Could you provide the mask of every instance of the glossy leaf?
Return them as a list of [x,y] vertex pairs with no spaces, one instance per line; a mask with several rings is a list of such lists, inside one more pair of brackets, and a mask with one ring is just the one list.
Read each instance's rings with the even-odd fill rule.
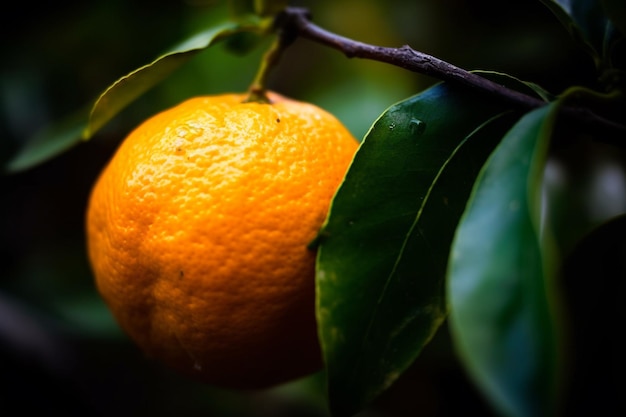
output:
[[242,28],[236,23],[228,22],[212,28],[198,34],[178,45],[151,63],[140,68],[119,79],[101,94],[93,106],[87,127],[84,132],[84,138],[89,138],[124,108],[133,101],[160,82],[198,53],[207,48],[219,40],[227,36],[239,32]]
[[538,198],[545,160],[557,105],[551,104],[527,114],[507,134],[481,171],[455,236],[449,264],[448,299],[450,307],[450,326],[456,348],[468,371],[496,408],[508,416],[525,417],[553,416],[554,412],[558,364],[555,353],[560,329],[555,321],[552,287],[554,276],[552,265],[554,261],[547,232],[540,223],[541,209]]
[[490,70],[475,70],[470,72],[472,72],[482,76],[482,77],[487,78],[509,88],[513,89],[531,96],[535,96],[547,102],[552,101],[555,97],[536,83],[525,81],[504,73]]
[[608,27],[610,23],[600,2],[596,0],[541,0],[555,15],[577,42],[597,61],[601,59]]
[[440,84],[423,93],[392,106],[376,121],[365,138],[345,179],[336,196],[320,238],[317,267],[318,319],[327,370],[330,408],[335,415],[350,415],[361,408],[394,382],[413,361],[447,315],[444,297],[444,279],[448,251],[456,224],[462,212],[474,178],[488,154],[513,122],[505,118],[501,104],[485,102],[467,91]]

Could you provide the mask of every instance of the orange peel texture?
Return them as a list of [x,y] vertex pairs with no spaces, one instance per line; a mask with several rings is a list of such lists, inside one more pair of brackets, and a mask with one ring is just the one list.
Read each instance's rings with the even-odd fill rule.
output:
[[92,189],[87,212],[88,253],[98,289],[121,327],[147,355],[191,377],[220,387],[245,389],[270,387],[311,373],[322,367],[315,317],[315,252],[306,248],[322,226],[331,200],[357,148],[357,141],[336,118],[316,106],[269,93],[271,104],[244,103],[245,94],[230,94],[192,98],[147,120],[124,140]]

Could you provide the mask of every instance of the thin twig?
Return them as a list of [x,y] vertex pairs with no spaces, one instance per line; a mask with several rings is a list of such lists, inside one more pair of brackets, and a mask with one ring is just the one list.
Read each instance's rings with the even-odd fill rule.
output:
[[[376,46],[353,40],[328,31],[312,23],[310,15],[307,9],[295,7],[287,7],[281,19],[280,23],[284,29],[296,33],[301,37],[325,45],[342,52],[349,58],[362,58],[391,64],[411,71],[470,88],[485,93],[516,107],[527,110],[537,108],[546,104],[543,100],[508,88],[474,73],[470,72],[437,58],[415,50],[407,45],[397,48]],[[626,126],[593,113],[590,109],[579,107],[563,107],[563,113],[567,116],[588,127],[617,137],[616,142],[623,142],[626,134]]]

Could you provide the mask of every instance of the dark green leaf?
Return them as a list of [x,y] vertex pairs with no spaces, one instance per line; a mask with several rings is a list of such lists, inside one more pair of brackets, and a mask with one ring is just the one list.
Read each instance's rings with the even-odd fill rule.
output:
[[556,103],[529,113],[515,125],[489,159],[479,176],[456,234],[451,254],[448,275],[448,296],[451,330],[459,354],[471,375],[496,407],[508,416],[554,416],[557,369],[556,349],[559,333],[553,310],[553,258],[547,232],[541,222],[541,209],[538,198],[546,155],[556,110]]
[[228,0],[228,4],[231,15],[235,20],[242,18],[246,18],[250,16],[255,15],[255,4],[256,0]]
[[474,178],[488,154],[513,122],[502,116],[502,106],[486,102],[467,91],[440,84],[421,94],[392,106],[374,124],[364,140],[347,175],[334,200],[329,216],[321,234],[317,268],[318,302],[318,320],[327,369],[330,407],[335,415],[349,415],[362,407],[390,385],[409,366],[433,335],[445,317],[444,282],[447,255],[456,224],[462,212]]
[[66,151],[81,142],[81,134],[87,123],[89,108],[84,110],[65,119],[55,125],[48,128],[44,129],[37,134],[10,160],[6,167],[7,172],[16,172],[28,169],[36,165],[52,158]]
[[6,170],[11,171],[24,170],[49,159],[69,149],[82,141],[90,138],[116,115],[134,100],[163,80],[195,55],[225,37],[245,31],[263,31],[263,26],[251,26],[229,22],[212,27],[179,44],[151,63],[140,68],[123,77],[110,86],[96,101],[90,111],[82,111],[44,130],[29,142],[7,165]]
[[495,71],[479,70],[471,71],[483,77],[487,78],[509,88],[513,89],[531,96],[536,96],[544,101],[548,102],[554,99],[554,96],[538,85],[534,83],[521,80],[507,74]]
[[610,23],[602,7],[601,3],[596,0],[541,0],[555,15],[573,37],[598,63],[601,58],[604,48],[605,38]]
[[195,55],[226,36],[239,32],[243,29],[236,23],[228,22],[204,31],[178,45],[151,63],[140,68],[121,78],[108,88],[97,100],[92,109],[88,124],[83,134],[84,138],[88,139],[108,122],[125,107],[151,88],[163,80]]

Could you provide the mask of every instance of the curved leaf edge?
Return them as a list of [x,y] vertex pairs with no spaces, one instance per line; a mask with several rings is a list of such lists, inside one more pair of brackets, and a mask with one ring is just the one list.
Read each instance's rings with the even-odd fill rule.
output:
[[[439,170],[429,188],[426,196],[419,208],[415,218],[407,231],[400,249],[400,253],[396,258],[393,268],[379,297],[379,305],[389,283],[398,266],[401,257],[412,234],[416,229],[421,219],[424,208],[428,203],[428,198],[437,185],[442,173],[446,170],[449,163],[466,143],[486,127],[495,121],[507,115],[511,115],[513,111],[505,110],[488,118],[477,126],[462,139],[446,162]],[[424,347],[428,345],[447,316],[446,306],[444,304],[443,309],[444,313],[438,322],[434,323],[428,337],[423,342],[415,352],[413,358],[400,369],[394,369],[393,378],[385,379],[385,384],[367,393],[366,401],[353,409],[359,408],[372,401],[391,386],[418,357]],[[485,73],[490,78],[496,78],[500,80],[504,80],[503,84],[510,86],[527,93],[535,94],[541,98],[549,97],[548,92],[542,97],[544,91],[509,75],[490,71],[477,71]],[[314,249],[324,242],[327,237],[326,227],[332,214],[335,209],[334,204],[335,200],[333,197],[325,222],[318,235],[308,247]],[[376,119],[365,136],[366,139],[371,132],[385,116],[388,112],[400,104],[424,93],[424,91],[404,100],[401,100],[390,106]],[[334,410],[334,415],[349,415],[342,411]],[[334,195],[345,185],[345,177]],[[430,88],[447,83],[441,81]],[[359,151],[367,141],[362,140]],[[319,269],[319,255],[315,266]],[[323,341],[322,332],[320,328],[320,340]]]
[[[162,81],[193,56],[214,45],[219,41],[228,39],[233,35],[245,32],[260,34],[267,34],[270,26],[265,18],[256,22],[227,21],[215,26],[204,30],[179,43],[151,62],[121,77],[104,90],[93,102],[82,109],[45,127],[40,130],[9,158],[2,168],[5,173],[13,174],[25,171],[50,160],[71,149],[81,143],[89,140],[125,108],[142,95]],[[125,99],[112,110],[104,109],[104,102],[124,87],[125,83],[141,82],[136,79],[146,74],[157,65],[166,61],[181,59],[154,80],[157,81],[139,86],[135,92]],[[98,116],[101,112],[106,114],[102,117]]]
[[[394,265],[387,278],[383,289],[376,304],[376,310],[385,296],[389,285],[397,271],[399,263],[405,252],[408,244],[411,237],[418,227],[425,208],[428,204],[433,191],[437,186],[441,177],[450,163],[465,145],[470,140],[479,133],[482,129],[511,112],[507,111],[493,116],[482,123],[460,141],[448,158],[441,167],[429,187],[419,208],[416,216],[408,230],[401,246]],[[397,369],[394,374],[394,378],[389,378],[385,381],[385,385],[378,388],[378,390],[370,393],[370,397],[368,401],[371,401],[391,386],[410,366],[419,356],[424,348],[429,344],[447,317],[449,310],[446,306],[438,320],[434,322],[430,333],[427,338],[422,341],[421,345],[417,348],[411,361],[405,364],[401,369]]]
[[556,96],[535,83],[523,80],[509,74],[497,71],[477,69],[479,70],[472,70],[471,72],[482,76],[492,81],[497,82],[507,87],[522,93],[534,96],[546,102],[547,103],[554,100]]
[[15,174],[25,171],[50,160],[68,151],[81,143],[81,135],[86,126],[90,108],[87,107],[67,116],[56,123],[40,130],[21,147],[8,161],[3,168],[4,173],[9,174]]
[[[501,393],[501,389],[491,384],[489,375],[482,370],[479,364],[475,363],[463,346],[458,327],[454,323],[454,314],[452,314],[450,329],[453,345],[461,364],[468,374],[474,381],[485,397],[495,409],[507,416],[526,417],[531,416],[516,409]],[[543,275],[550,277],[555,277],[557,268],[554,262],[556,250],[550,233],[541,222],[539,215],[531,216],[531,223],[536,235],[539,248],[545,257],[542,261]],[[548,115],[544,119],[542,124],[541,133],[550,135],[554,128],[556,116],[563,100],[548,104],[551,108],[542,107],[525,114],[547,111]],[[551,278],[544,282],[546,294],[555,304],[547,306],[556,323],[561,317],[562,311],[557,291],[555,280]],[[548,139],[533,157],[529,172],[541,170],[545,164],[549,141]],[[468,206],[460,221],[453,245],[453,250],[460,230],[476,194],[476,188],[484,174],[489,161],[488,160],[476,180],[474,189],[468,201]],[[528,197],[528,210],[537,214],[540,197],[532,192],[531,187],[527,189]],[[453,267],[453,258],[451,255],[448,267],[447,292],[450,293],[450,274]],[[555,337],[557,345],[563,340],[563,332],[557,328]],[[562,369],[562,358],[553,357],[557,371]],[[562,375],[556,374],[555,393],[558,389]],[[451,312],[454,312],[455,307],[453,303],[449,306]],[[449,303],[452,297],[448,296]]]
[[[82,135],[82,140],[88,140],[122,110],[128,105],[163,80],[195,55],[214,45],[218,42],[230,36],[243,32],[263,32],[266,28],[262,25],[253,25],[243,24],[236,21],[227,21],[200,32],[171,48],[165,53],[146,65],[134,70],[118,79],[101,93],[93,104],[86,127]],[[120,89],[129,89],[128,84],[137,89],[129,98],[118,100],[122,103],[115,106],[113,111],[107,111],[106,105],[112,106],[105,102]],[[154,82],[146,83],[140,78],[170,62],[173,67],[164,69],[161,74],[157,74]]]
[[598,11],[603,15],[602,23],[604,26],[604,33],[595,35],[600,38],[593,40],[589,38],[593,34],[586,33],[580,23],[576,21],[576,16],[572,15],[571,8],[575,6],[574,2],[568,2],[556,0],[539,0],[556,18],[562,25],[570,35],[573,41],[592,58],[596,66],[600,71],[604,71],[608,68],[612,68],[612,52],[618,43],[624,42],[626,35],[626,8],[622,0],[600,0],[601,4]]

